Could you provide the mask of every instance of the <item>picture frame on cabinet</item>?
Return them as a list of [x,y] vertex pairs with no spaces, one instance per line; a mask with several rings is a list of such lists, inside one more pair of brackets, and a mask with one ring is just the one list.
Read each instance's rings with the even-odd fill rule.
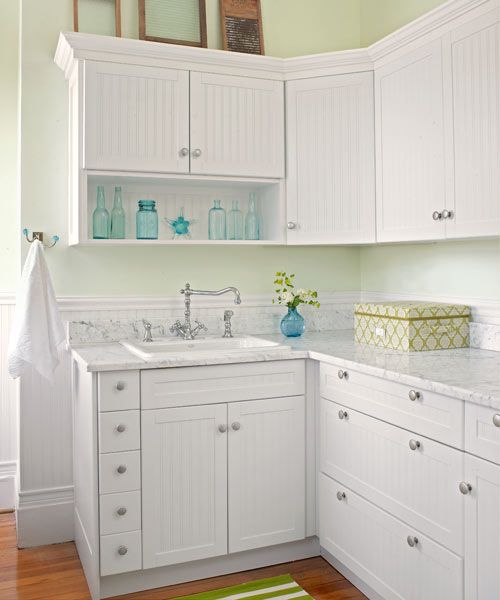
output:
[[207,42],[206,8],[205,0],[138,0],[139,20],[139,39],[149,41],[206,48]]
[[[98,3],[103,4],[101,5],[114,3],[115,31],[115,36],[120,38],[122,34],[121,27],[121,0],[99,0]],[[73,27],[75,32],[78,32],[80,23],[79,2],[82,2],[82,0],[73,0]]]
[[223,42],[223,49],[235,52],[263,55],[265,54],[260,0],[220,0],[220,10],[221,26]]

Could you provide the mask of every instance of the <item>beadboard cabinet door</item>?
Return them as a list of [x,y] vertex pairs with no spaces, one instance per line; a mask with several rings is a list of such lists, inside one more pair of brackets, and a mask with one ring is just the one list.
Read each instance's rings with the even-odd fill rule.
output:
[[221,555],[227,553],[227,434],[224,430],[227,422],[227,404],[210,405],[142,411],[142,489],[143,567],[149,568],[186,562]]
[[375,174],[373,96],[373,74],[367,72],[306,79],[287,83],[287,188],[288,244],[370,243],[375,242]]
[[149,67],[137,65],[87,61],[85,65],[84,168],[93,169],[128,171],[189,173],[189,72],[175,69]]
[[433,214],[447,207],[446,190],[446,166],[442,45],[440,39],[375,69],[375,108],[377,187],[377,242],[390,242],[441,239],[445,237],[445,220],[434,219]]
[[305,400],[303,395],[283,398],[236,402],[228,405],[228,467],[229,553],[237,552],[301,539],[305,538]]
[[465,507],[465,596],[467,600],[491,600],[500,598],[500,467],[489,462],[466,454],[465,465],[465,481],[471,485],[471,492],[464,497]]
[[280,178],[284,177],[284,85],[281,81],[196,72],[190,72],[191,118],[191,174],[201,174]]

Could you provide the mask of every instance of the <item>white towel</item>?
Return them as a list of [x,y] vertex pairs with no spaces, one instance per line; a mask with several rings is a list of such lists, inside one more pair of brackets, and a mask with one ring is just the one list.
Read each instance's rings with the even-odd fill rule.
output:
[[63,342],[65,337],[63,324],[59,313],[55,296],[44,254],[43,245],[38,239],[32,243],[23,269],[9,342],[8,359],[8,371],[13,378],[19,377],[29,367],[33,368],[50,382],[53,381],[54,371],[59,362],[58,353],[58,347]]

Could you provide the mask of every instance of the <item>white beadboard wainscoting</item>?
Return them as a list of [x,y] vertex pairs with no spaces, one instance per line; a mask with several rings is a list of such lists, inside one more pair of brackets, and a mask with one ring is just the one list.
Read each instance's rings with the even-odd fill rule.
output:
[[[4,479],[10,478],[10,492],[13,496],[16,467],[19,466],[18,512],[18,545],[24,547],[67,541],[73,538],[72,438],[71,363],[69,353],[61,349],[61,360],[52,387],[34,372],[22,377],[19,387],[7,374],[6,357],[9,327],[13,312],[13,298],[0,298],[0,378],[0,495]],[[125,334],[141,334],[140,322],[143,317],[155,323],[157,334],[174,320],[183,316],[183,296],[163,298],[59,298],[64,321],[71,323],[75,342],[89,340],[111,341]],[[321,306],[319,310],[304,308],[309,330],[330,330],[351,328],[353,324],[353,303],[359,301],[391,299],[446,301],[471,304],[473,308],[472,338],[476,346],[500,350],[500,302],[459,298],[414,297],[370,293],[337,293],[320,293]],[[242,306],[235,306],[230,295],[216,298],[193,298],[193,315],[207,323],[211,334],[223,330],[223,309],[234,309],[234,330],[239,333],[276,333],[285,308],[271,305],[268,295],[244,296]],[[19,429],[19,450],[16,444]]]

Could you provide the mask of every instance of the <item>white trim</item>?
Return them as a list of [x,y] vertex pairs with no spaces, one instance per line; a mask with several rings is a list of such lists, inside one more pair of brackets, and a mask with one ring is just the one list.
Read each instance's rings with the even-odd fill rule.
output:
[[17,474],[17,461],[0,461],[0,477],[7,476],[16,476]]
[[72,504],[74,500],[74,490],[72,485],[70,486],[65,486],[41,489],[25,490],[19,492],[19,509],[22,509],[26,507],[41,507],[49,505],[54,505],[70,503]]
[[17,481],[17,461],[4,461],[0,463],[0,509],[14,509],[16,503]]

